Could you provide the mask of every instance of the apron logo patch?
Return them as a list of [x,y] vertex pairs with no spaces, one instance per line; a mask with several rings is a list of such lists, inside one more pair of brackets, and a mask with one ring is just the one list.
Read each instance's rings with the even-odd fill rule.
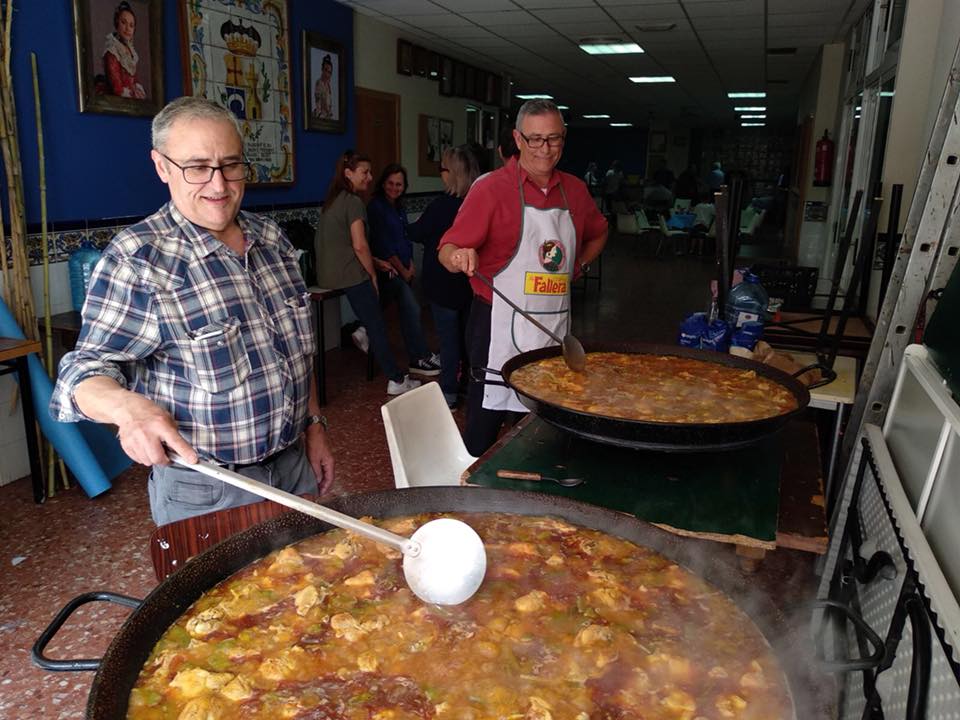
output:
[[547,272],[554,273],[560,270],[563,265],[564,259],[564,248],[559,242],[552,240],[548,240],[540,245],[539,252],[540,264]]
[[564,295],[568,293],[569,275],[565,273],[551,274],[545,273],[525,272],[524,295]]

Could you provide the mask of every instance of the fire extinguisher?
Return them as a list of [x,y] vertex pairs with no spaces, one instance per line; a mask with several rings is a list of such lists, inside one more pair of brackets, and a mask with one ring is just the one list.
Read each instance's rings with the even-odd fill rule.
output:
[[813,185],[817,187],[826,187],[831,185],[831,177],[834,153],[834,142],[830,139],[828,130],[825,130],[823,137],[816,143],[814,177]]

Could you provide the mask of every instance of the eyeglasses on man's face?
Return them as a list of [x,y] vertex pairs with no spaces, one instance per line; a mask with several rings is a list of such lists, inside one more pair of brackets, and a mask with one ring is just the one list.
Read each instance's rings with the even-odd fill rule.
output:
[[544,146],[545,142],[551,148],[562,147],[565,141],[565,134],[553,134],[546,136],[541,136],[537,135],[528,137],[518,130],[518,133],[530,149],[538,149]]
[[192,184],[202,185],[212,181],[215,172],[219,169],[225,181],[235,182],[249,179],[250,165],[248,161],[237,161],[216,166],[204,165],[181,165],[163,153],[159,153],[182,172],[185,182]]

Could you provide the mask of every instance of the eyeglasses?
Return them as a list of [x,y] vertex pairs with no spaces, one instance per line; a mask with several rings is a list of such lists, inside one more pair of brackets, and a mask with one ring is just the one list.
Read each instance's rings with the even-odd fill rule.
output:
[[550,148],[562,147],[565,141],[565,134],[555,134],[547,136],[536,136],[528,137],[518,130],[518,132],[530,149],[539,149],[546,143]]
[[163,153],[159,153],[169,162],[181,170],[186,183],[201,185],[212,181],[215,172],[219,169],[225,181],[232,182],[245,180],[249,178],[250,164],[246,161],[237,161],[217,166],[201,165],[181,165]]

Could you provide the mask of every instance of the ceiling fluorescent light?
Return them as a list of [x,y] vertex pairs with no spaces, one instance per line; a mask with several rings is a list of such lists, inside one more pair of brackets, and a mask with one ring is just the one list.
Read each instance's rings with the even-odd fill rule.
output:
[[590,41],[584,40],[578,46],[586,53],[593,55],[630,54],[644,53],[644,51],[638,44],[631,42],[623,42],[619,40],[597,41]]
[[557,105],[557,108],[560,110],[568,110],[570,109],[568,105]]
[[764,127],[766,123],[760,122],[743,122],[740,127]]
[[630,77],[629,80],[635,83],[672,83],[676,82],[674,76],[638,76],[636,77]]
[[735,106],[734,110],[737,112],[765,112],[767,108],[764,106]]
[[585,114],[582,118],[589,119],[609,119],[611,115],[607,114]]
[[611,122],[609,127],[632,127],[633,125],[632,123],[620,122]]
[[766,98],[766,92],[728,92],[727,97],[731,99],[742,98]]
[[524,100],[545,99],[552,100],[553,96],[546,94],[518,94],[515,96],[519,99]]
[[767,118],[766,114],[745,114],[741,116],[741,120],[748,120],[765,119]]
[[880,93],[880,97],[894,97],[895,95],[895,91],[881,91]]

